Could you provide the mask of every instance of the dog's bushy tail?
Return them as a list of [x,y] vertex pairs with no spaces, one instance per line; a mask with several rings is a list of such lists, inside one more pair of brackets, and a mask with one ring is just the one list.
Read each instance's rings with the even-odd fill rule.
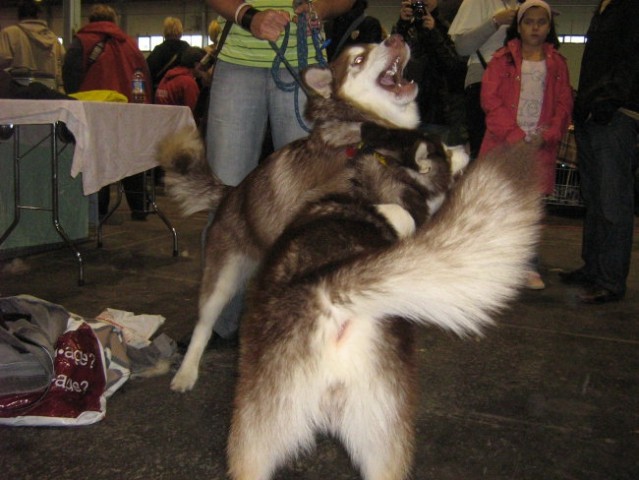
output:
[[182,213],[187,216],[199,211],[215,210],[222,199],[232,187],[223,184],[211,171],[205,157],[205,148],[201,137],[197,129],[193,127],[177,132],[166,137],[159,143],[157,159],[159,164],[165,169],[165,185],[170,196],[179,203]]
[[434,324],[462,335],[481,332],[481,327],[492,322],[491,316],[505,307],[515,296],[522,285],[538,240],[542,209],[534,163],[535,146],[523,144],[475,161],[451,193],[449,200],[428,224],[387,251],[370,255],[326,277],[320,291],[325,293],[329,309],[338,309],[340,316],[364,315],[369,318],[380,319],[398,315],[420,324]]

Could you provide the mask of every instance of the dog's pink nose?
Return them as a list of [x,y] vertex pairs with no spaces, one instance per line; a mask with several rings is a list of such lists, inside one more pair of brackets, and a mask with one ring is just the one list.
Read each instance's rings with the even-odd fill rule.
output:
[[402,36],[398,34],[392,34],[386,39],[384,43],[388,46],[391,47],[396,47],[404,43],[404,40]]

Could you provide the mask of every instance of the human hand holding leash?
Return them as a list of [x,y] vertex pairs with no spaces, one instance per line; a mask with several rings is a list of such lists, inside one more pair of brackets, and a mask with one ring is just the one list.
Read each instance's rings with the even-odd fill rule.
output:
[[290,23],[291,19],[288,12],[277,10],[263,10],[255,13],[250,23],[248,28],[244,27],[244,23],[242,19],[240,19],[240,24],[250,32],[255,37],[263,40],[276,41],[284,31],[287,25]]
[[284,30],[286,26],[291,20],[289,13],[281,10],[276,10],[270,9],[261,11],[256,9],[249,3],[238,0],[208,0],[208,4],[217,12],[229,22],[234,22],[251,33],[254,37],[264,40],[276,41]]
[[[231,13],[232,4],[226,4],[224,0],[209,0],[210,5],[219,11],[228,19],[232,19],[257,38],[272,41],[276,41],[290,22],[291,18],[288,12],[280,10],[257,10],[247,3],[237,3],[234,12]],[[355,0],[327,0],[314,4],[308,1],[294,2],[294,14],[311,13],[311,22],[315,22],[318,29],[322,21],[347,12],[352,6]],[[221,3],[223,10],[219,9]],[[228,18],[224,13],[227,12]]]

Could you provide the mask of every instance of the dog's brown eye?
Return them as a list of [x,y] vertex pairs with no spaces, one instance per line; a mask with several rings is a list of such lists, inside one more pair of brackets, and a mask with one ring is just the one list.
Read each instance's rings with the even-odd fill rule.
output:
[[364,62],[364,56],[357,56],[354,60],[352,64],[354,65],[358,65]]

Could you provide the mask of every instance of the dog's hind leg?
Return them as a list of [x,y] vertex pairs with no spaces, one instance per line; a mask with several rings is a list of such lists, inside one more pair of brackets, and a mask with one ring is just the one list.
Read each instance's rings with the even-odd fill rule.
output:
[[402,393],[402,388],[388,384],[378,380],[349,391],[349,396],[341,423],[336,432],[342,440],[354,463],[360,467],[362,477],[366,480],[403,480],[409,477],[413,454],[413,437],[412,416],[410,404]]
[[[255,262],[243,255],[234,255],[223,265],[217,275],[216,281],[203,283],[200,295],[199,317],[190,341],[186,354],[178,371],[171,382],[171,389],[180,392],[191,390],[194,386],[198,377],[199,363],[212,334],[215,324],[223,309],[253,273],[255,269]],[[210,274],[205,269],[205,275]]]
[[244,392],[255,400],[244,402],[236,396],[236,405],[233,416],[227,451],[228,457],[229,477],[234,480],[270,480],[275,471],[289,459],[302,452],[310,450],[315,445],[314,429],[310,416],[305,410],[305,405],[298,399],[289,404],[282,393],[265,390],[260,393],[255,391]]

